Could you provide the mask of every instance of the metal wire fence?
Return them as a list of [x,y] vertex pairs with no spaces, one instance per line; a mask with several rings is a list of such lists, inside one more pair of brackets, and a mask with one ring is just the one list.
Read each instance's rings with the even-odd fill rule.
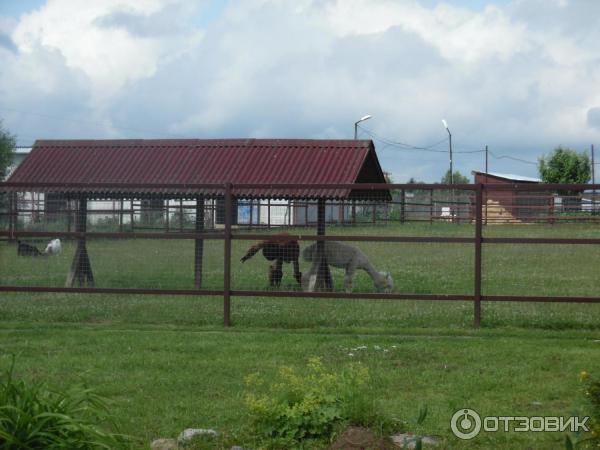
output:
[[[137,191],[115,193],[115,186],[89,186],[75,193],[53,186],[40,186],[36,192],[25,192],[7,182],[0,186],[0,262],[1,291],[106,293],[168,295],[223,295],[225,325],[230,325],[231,296],[316,297],[403,300],[473,301],[474,325],[480,326],[482,301],[519,301],[600,303],[594,269],[599,261],[595,192],[588,186],[554,185],[506,185],[276,185],[210,185],[178,187],[163,187],[161,193],[145,193],[142,185]],[[265,198],[246,194],[266,188],[279,194]],[[332,191],[348,193],[343,197],[331,198]],[[573,270],[564,271],[565,261],[572,261]],[[101,193],[110,187],[111,195]],[[580,189],[577,195],[564,195]],[[311,191],[311,198],[300,193]]]

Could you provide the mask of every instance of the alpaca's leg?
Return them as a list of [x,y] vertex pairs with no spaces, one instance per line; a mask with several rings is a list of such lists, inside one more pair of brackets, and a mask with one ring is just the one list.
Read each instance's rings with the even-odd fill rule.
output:
[[356,265],[352,262],[346,266],[346,269],[344,281],[344,288],[345,292],[349,293],[352,292],[353,287],[353,283],[352,282],[356,269]]
[[281,259],[277,259],[275,263],[271,266],[270,277],[270,285],[273,286],[278,287],[280,284],[283,276],[282,267],[282,261]]
[[315,288],[317,273],[319,265],[319,261],[313,261],[309,271],[302,274],[302,289],[307,292],[313,292]]
[[300,283],[301,285],[302,275],[300,271],[298,258],[296,258],[293,262],[294,276],[299,285]]
[[274,285],[274,273],[275,267],[274,269],[274,264],[272,264],[268,266],[268,277],[269,285],[272,286]]

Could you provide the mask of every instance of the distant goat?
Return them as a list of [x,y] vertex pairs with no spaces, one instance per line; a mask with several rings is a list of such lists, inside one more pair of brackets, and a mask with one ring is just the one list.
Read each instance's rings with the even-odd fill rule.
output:
[[[348,245],[333,241],[326,241],[324,244],[324,256],[328,264],[338,268],[345,268],[344,288],[346,292],[352,292],[352,281],[354,274],[357,269],[361,269],[366,271],[372,279],[377,290],[389,292],[393,289],[393,280],[389,272],[377,272],[366,255],[359,249],[353,246]],[[309,261],[313,263],[309,272],[302,277],[302,286],[305,291],[313,291],[315,285],[319,263],[319,257],[317,249],[317,242],[304,249],[303,254],[304,260]]]
[[43,253],[47,255],[56,255],[60,253],[62,249],[62,247],[60,239],[52,239],[48,244],[46,248]]
[[44,254],[39,251],[35,246],[25,243],[21,241],[17,240],[18,248],[17,247],[17,252],[18,256],[32,256],[36,257],[39,256],[43,256]]
[[276,235],[253,246],[248,250],[245,256],[241,258],[241,263],[253,257],[257,253],[262,250],[263,256],[269,261],[276,261],[269,268],[268,277],[270,286],[279,286],[283,275],[282,268],[283,262],[289,263],[293,263],[294,272],[294,276],[299,285],[301,283],[302,275],[299,268],[299,257],[300,249],[297,241],[293,239],[286,233],[282,233]]

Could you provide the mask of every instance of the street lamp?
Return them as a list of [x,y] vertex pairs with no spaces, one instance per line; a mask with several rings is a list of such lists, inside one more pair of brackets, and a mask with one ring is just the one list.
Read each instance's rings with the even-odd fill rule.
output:
[[453,184],[453,170],[452,149],[452,136],[447,123],[445,119],[442,119],[442,123],[446,130],[447,130],[449,137],[449,156],[450,176],[450,184]]
[[362,117],[357,121],[355,122],[354,127],[354,137],[355,141],[357,139],[358,125],[359,123],[367,120],[371,118],[373,116],[369,115],[366,115]]

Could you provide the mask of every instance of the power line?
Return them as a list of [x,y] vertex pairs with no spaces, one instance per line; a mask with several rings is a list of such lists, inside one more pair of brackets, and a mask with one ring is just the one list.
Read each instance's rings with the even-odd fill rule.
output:
[[418,150],[434,152],[441,153],[447,153],[447,150],[434,150],[433,147],[434,147],[448,141],[448,138],[444,138],[443,140],[427,146],[417,146],[393,140],[380,136],[374,132],[363,127],[359,125],[358,127],[363,131],[370,136],[383,143],[388,144],[388,146],[395,146],[400,147],[404,149],[411,150]]
[[485,151],[485,149],[481,149],[483,150],[471,150],[453,151],[453,153],[463,154],[467,154],[484,153]]
[[493,151],[489,151],[489,154],[493,156],[496,159],[508,159],[519,162],[527,164],[536,165],[537,167],[538,163],[536,162],[530,161],[519,158],[514,157],[507,155],[497,155],[492,152]]
[[[383,150],[391,146],[404,150],[417,150],[438,153],[447,153],[447,150],[440,150],[432,148],[448,141],[448,137],[442,140],[428,146],[419,146],[397,141],[380,136],[376,133],[363,127],[359,126],[359,128],[374,139],[385,144]],[[507,155],[496,154],[491,151],[488,152],[496,159],[507,159],[525,164],[534,165],[538,166],[537,162],[527,160]],[[484,148],[480,150],[462,150],[454,151],[454,153],[463,154],[474,154],[487,152]],[[600,162],[595,164],[600,165]]]
[[[402,149],[409,150],[417,150],[434,152],[439,153],[446,153],[449,151],[445,149],[441,150],[434,149],[432,148],[438,146],[443,143],[448,142],[448,138],[444,138],[443,140],[427,146],[419,146],[402,142],[392,140],[381,136],[372,131],[365,128],[359,126],[365,133],[377,140],[381,142],[386,144],[386,148],[389,146],[397,146]],[[454,151],[454,153],[465,154],[469,154],[482,153],[486,151],[482,149],[480,150],[462,150]]]

